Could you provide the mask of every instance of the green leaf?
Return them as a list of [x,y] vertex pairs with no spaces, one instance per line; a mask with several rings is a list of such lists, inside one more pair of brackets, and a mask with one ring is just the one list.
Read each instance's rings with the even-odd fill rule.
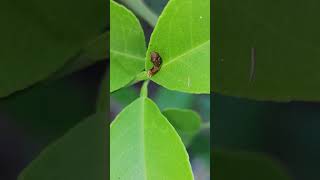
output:
[[75,56],[86,44],[95,38],[106,28],[107,16],[105,9],[107,5],[104,0],[92,0],[94,1],[80,0],[76,2],[76,7],[73,1],[58,0],[56,1],[45,0],[41,1],[37,0],[31,0],[29,1],[22,1],[18,3],[15,1],[1,1],[0,6],[0,20],[3,24],[0,29],[0,97],[8,96],[16,91],[21,90],[47,78],[51,74],[55,72],[65,64],[70,58]]
[[111,15],[111,27],[110,34],[111,32],[110,47],[110,93],[118,89],[123,87],[127,84],[134,79],[134,77],[144,69],[144,61],[146,49],[145,44],[144,34],[139,22],[135,16],[128,10],[124,7],[116,3],[117,2],[110,1]]
[[186,109],[165,109],[162,113],[169,121],[171,124],[175,129],[182,139],[182,140],[187,147],[193,139],[195,135],[199,132],[200,128],[201,121],[201,117],[194,111]]
[[158,22],[151,37],[146,59],[146,69],[150,69],[153,65],[150,60],[150,53],[154,51],[158,52],[162,58],[162,63],[160,71],[151,78],[155,82],[171,90],[174,90],[191,93],[210,93],[210,0],[170,0],[159,18]]
[[74,57],[69,60],[68,61],[65,65],[56,72],[50,76],[47,80],[55,80],[61,78],[77,71],[81,70],[98,62],[106,59],[109,55],[108,46],[109,32],[105,32],[97,37],[97,38],[88,43],[85,47],[81,49],[80,53],[79,53]]
[[108,127],[104,112],[101,114],[97,114],[90,117],[72,129],[62,137],[52,144],[50,145],[25,169],[23,171],[19,177],[19,180],[89,180],[87,179],[98,180],[107,179],[106,171],[107,165],[107,156],[106,135]]
[[116,118],[111,125],[110,140],[111,138],[111,155],[111,180],[125,179],[138,180],[144,179],[147,180],[174,179],[189,180],[193,179],[192,171],[188,159],[188,155],[184,146],[180,138],[168,121],[161,113],[155,104],[148,98],[144,97],[140,97],[124,109]]
[[[319,37],[320,26],[317,22],[320,15],[320,11],[316,8],[320,6],[320,1],[308,1],[308,3],[293,3],[289,0],[284,0],[275,2],[269,1],[260,2],[253,0],[242,1],[232,0],[214,1],[213,15],[215,24],[214,36],[216,44],[214,48],[213,57],[214,74],[213,79],[214,86],[214,91],[225,95],[243,97],[261,100],[288,101],[293,100],[298,100],[315,101],[320,100],[320,72],[319,49],[320,35]],[[255,56],[250,55],[253,48],[255,52]],[[296,13],[298,12],[308,12],[306,13]]]
[[149,80],[145,80],[147,81],[144,81],[142,86],[141,89],[140,96],[143,97],[148,97],[148,88]]
[[105,32],[92,41],[85,47],[83,51],[84,51],[83,54],[93,60],[97,60],[96,61],[105,59],[109,57],[109,44],[110,34],[108,30],[107,32]]
[[218,180],[236,180],[234,179],[241,180],[289,180],[291,179],[284,169],[279,163],[265,155],[255,153],[239,152],[233,152],[217,151],[213,153],[213,179]]

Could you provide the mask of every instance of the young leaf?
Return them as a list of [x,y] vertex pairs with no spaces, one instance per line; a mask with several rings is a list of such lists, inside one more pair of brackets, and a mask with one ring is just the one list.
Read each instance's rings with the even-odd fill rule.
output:
[[32,0],[30,1],[22,1],[18,3],[14,1],[1,1],[0,6],[0,20],[3,24],[0,29],[0,97],[7,96],[16,91],[21,90],[34,84],[35,83],[45,79],[60,68],[83,47],[90,41],[97,37],[103,30],[106,26],[107,16],[105,9],[107,5],[104,0],[92,0],[94,1],[80,0],[76,2],[76,7],[73,1],[56,0],[58,1],[43,0],[43,1]]
[[192,180],[193,178],[191,167],[188,160],[188,155],[184,146],[180,138],[168,121],[161,113],[155,104],[148,98],[144,97],[140,97],[124,109],[116,118],[111,125],[110,139],[111,155],[110,153],[111,163],[111,180],[125,179],[140,180],[142,179],[147,180],[170,179]]
[[113,1],[110,1],[111,14],[110,47],[110,93],[118,89],[123,87],[127,84],[140,72],[144,69],[144,61],[146,49],[145,45],[145,41],[143,31],[138,20],[129,10]]
[[212,175],[214,180],[235,180],[233,179],[242,180],[291,180],[291,178],[280,164],[267,156],[260,154],[255,153],[239,152],[233,152],[217,151],[213,153],[213,173]]
[[107,165],[107,154],[106,138],[108,125],[105,114],[101,113],[102,114],[97,114],[90,117],[72,129],[62,137],[52,144],[47,147],[19,176],[19,180],[90,180],[98,180],[107,179],[106,171]]
[[166,109],[162,112],[164,116],[168,119],[171,124],[175,129],[182,139],[182,140],[187,147],[193,139],[195,135],[199,132],[200,128],[201,120],[200,116],[194,111],[186,109],[175,109],[171,108],[173,109]]
[[214,91],[225,95],[243,97],[260,100],[288,101],[295,100],[317,101],[320,100],[320,73],[319,69],[320,65],[319,57],[320,27],[319,23],[315,23],[320,15],[320,11],[316,8],[320,6],[320,1],[308,1],[308,3],[293,3],[289,0],[284,0],[275,2],[271,1],[266,1],[260,2],[253,0],[249,0],[245,2],[234,0],[224,0],[222,1],[214,1],[213,15],[215,24],[214,36],[216,44],[214,48],[214,77],[213,75]]
[[152,34],[147,53],[146,62],[146,69],[150,69],[153,65],[150,60],[150,53],[154,51],[159,53],[162,59],[162,63],[160,71],[151,78],[155,82],[169,89],[174,90],[191,93],[210,93],[210,0],[170,0],[159,18],[158,22]]

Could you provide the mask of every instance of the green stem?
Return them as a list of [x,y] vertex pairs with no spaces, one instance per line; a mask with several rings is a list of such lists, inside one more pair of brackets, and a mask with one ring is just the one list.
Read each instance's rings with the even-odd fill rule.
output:
[[131,86],[141,81],[147,80],[148,78],[147,73],[148,72],[145,71],[141,72],[138,74],[137,75],[128,85],[125,86],[127,87]]
[[149,80],[148,80],[144,81],[144,82],[141,88],[140,97],[148,97],[148,88]]

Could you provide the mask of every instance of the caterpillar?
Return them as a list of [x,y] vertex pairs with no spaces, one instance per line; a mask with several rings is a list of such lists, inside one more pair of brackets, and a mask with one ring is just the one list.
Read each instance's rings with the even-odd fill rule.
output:
[[160,53],[155,52],[151,52],[150,56],[151,58],[151,62],[153,63],[153,67],[149,70],[148,71],[148,77],[151,77],[159,71],[162,63],[162,60],[159,54]]

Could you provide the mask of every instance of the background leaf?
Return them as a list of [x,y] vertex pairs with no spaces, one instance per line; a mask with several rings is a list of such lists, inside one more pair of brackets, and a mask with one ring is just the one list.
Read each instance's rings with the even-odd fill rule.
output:
[[199,132],[200,128],[201,121],[201,117],[194,111],[186,109],[176,109],[170,108],[172,109],[166,109],[162,112],[164,116],[168,119],[171,124],[175,129],[182,139],[185,145],[188,146],[193,139],[195,135]]
[[111,156],[111,180],[126,179],[148,179],[152,180],[163,179],[182,179],[186,180],[193,179],[192,174],[191,167],[189,163],[187,153],[178,135],[173,128],[154,103],[149,98],[140,97],[124,109],[116,118],[111,125],[111,131],[110,136],[111,142],[110,146],[111,150],[110,158]]
[[110,93],[124,86],[130,82],[137,74],[143,70],[144,66],[144,59],[146,50],[145,43],[144,34],[139,22],[135,16],[129,10],[113,1],[110,1],[111,17],[111,27],[110,34],[111,32],[110,47]]
[[200,1],[194,0],[170,0],[159,18],[158,22],[152,34],[146,58],[146,69],[150,69],[152,66],[150,59],[150,53],[154,51],[158,52],[162,58],[162,63],[161,70],[151,78],[155,82],[171,90],[193,93],[210,93],[210,0],[204,0]]
[[58,0],[56,1],[45,0],[41,1],[35,0],[18,2],[14,1],[1,1],[0,6],[0,20],[3,24],[0,30],[1,39],[0,46],[0,97],[6,96],[14,92],[25,88],[48,77],[52,73],[56,71],[61,67],[72,57],[79,52],[82,47],[102,33],[106,27],[107,15],[105,9],[107,5],[105,1],[101,0],[88,1],[84,0],[77,1],[77,6],[75,6],[73,1]]
[[[276,2],[268,1],[259,2],[252,0],[243,1],[229,0],[223,1],[215,1],[213,8],[215,27],[214,36],[217,43],[214,49],[214,77],[214,91],[226,95],[244,97],[261,100],[287,101],[294,100],[300,100],[315,101],[320,100],[319,92],[320,90],[320,70],[319,72],[320,61],[318,60],[320,56],[319,47],[320,35],[319,37],[320,25],[316,21],[320,14],[317,8],[320,4],[319,1],[312,0],[305,3],[292,3],[292,1],[284,0]],[[250,82],[251,64],[251,49],[255,47],[255,79]]]
[[85,56],[89,57],[89,58],[97,60],[101,60],[105,59],[109,57],[109,48],[110,32],[108,31],[106,32],[105,32],[92,41],[84,48],[84,52]]
[[97,37],[97,38],[91,41],[83,48],[81,50],[76,56],[72,58],[61,68],[47,79],[48,80],[55,80],[65,76],[70,75],[70,74],[83,69],[96,63],[105,60],[109,57],[109,53],[108,49],[109,41],[110,35],[109,37],[109,32],[105,32]]
[[[63,135],[69,129],[74,126],[86,117],[96,112],[96,101],[99,84],[104,73],[106,63],[101,62],[84,70],[54,81],[38,83],[31,87],[15,94],[9,97],[0,99],[0,116],[4,115],[8,117],[8,122],[15,125],[15,127],[23,132],[21,135],[27,139],[24,143],[25,148],[27,152],[27,162],[29,162],[31,158],[34,158],[43,146]],[[10,129],[4,128],[1,132],[9,131]],[[17,133],[14,129],[10,131]],[[0,117],[0,121],[5,119]],[[32,147],[36,144],[36,148]]]
[[264,155],[255,153],[238,152],[215,151],[213,154],[213,178],[216,180],[235,180],[233,179],[242,180],[285,180],[289,180],[291,179],[284,169],[279,163]]
[[23,171],[19,177],[19,180],[55,180],[59,179],[80,180],[85,180],[92,179],[94,180],[107,179],[106,171],[107,165],[107,158],[106,154],[107,150],[106,141],[106,134],[107,122],[105,118],[105,114],[97,114],[90,117],[78,125],[54,143],[50,145]]

